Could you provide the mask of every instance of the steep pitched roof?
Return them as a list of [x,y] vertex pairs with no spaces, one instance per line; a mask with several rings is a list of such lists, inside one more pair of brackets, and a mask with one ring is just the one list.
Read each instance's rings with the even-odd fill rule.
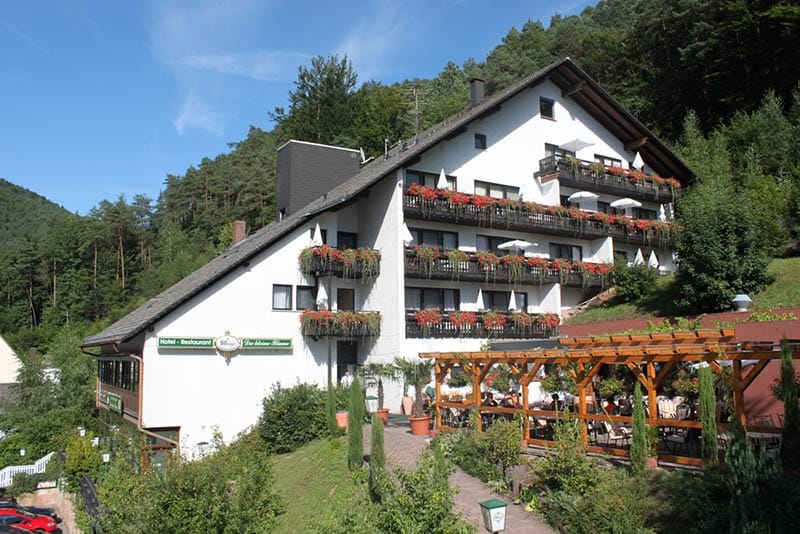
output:
[[348,202],[386,176],[400,168],[413,164],[421,154],[433,146],[462,133],[472,121],[484,118],[500,109],[503,103],[524,90],[550,79],[562,89],[562,94],[574,99],[623,142],[634,143],[653,169],[664,176],[674,176],[682,181],[691,180],[692,172],[643,125],[612,98],[568,57],[546,67],[471,107],[426,130],[414,139],[402,143],[389,152],[386,157],[375,160],[353,177],[282,221],[269,224],[239,243],[101,332],[86,339],[83,346],[88,347],[124,342],[159,320],[230,272],[318,214]]

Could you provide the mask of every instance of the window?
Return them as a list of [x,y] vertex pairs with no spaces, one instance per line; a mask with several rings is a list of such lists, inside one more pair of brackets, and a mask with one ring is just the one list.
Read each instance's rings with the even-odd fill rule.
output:
[[357,248],[357,234],[349,232],[337,232],[337,249],[353,249]]
[[337,310],[347,310],[351,311],[355,310],[355,306],[354,289],[348,288],[337,288]]
[[100,360],[98,363],[98,377],[101,383],[114,387],[134,392],[138,390],[139,370],[138,362],[127,360]]
[[307,309],[315,309],[315,288],[312,286],[296,286],[296,310],[301,311]]
[[[509,251],[501,250],[498,248],[500,244],[513,240],[515,238],[481,235],[476,235],[476,248],[480,251],[486,251],[501,255],[506,254],[514,254],[514,251]],[[524,251],[517,251],[516,255],[522,255]]]
[[549,143],[545,143],[545,157],[550,157],[555,156],[556,160],[563,159],[569,157],[575,158],[576,154],[574,151],[565,150],[561,148],[557,145]]
[[476,149],[486,149],[487,145],[487,140],[485,134],[476,133],[474,137],[474,145]]
[[273,310],[292,310],[292,285],[283,285],[273,284]]
[[[406,170],[405,185],[407,187],[413,184],[423,185],[429,187],[436,187],[439,178],[439,174],[426,173],[412,170]],[[449,190],[456,191],[457,189],[457,182],[456,177],[448,176],[446,178]]]
[[474,194],[496,198],[506,198],[514,200],[519,200],[519,188],[511,186],[486,182],[480,181],[475,181],[474,186]]
[[619,215],[625,213],[625,210],[611,207],[609,202],[601,201],[597,201],[597,211],[602,213]]
[[639,219],[646,219],[653,220],[657,219],[657,213],[656,211],[644,208],[633,208],[632,213],[633,217]]
[[571,261],[582,261],[582,247],[580,246],[552,243],[549,244],[550,259],[565,259]]
[[621,160],[619,159],[601,155],[599,154],[595,154],[594,157],[595,162],[601,163],[607,167],[613,166],[620,167],[621,165]]
[[421,309],[439,309],[445,311],[453,311],[459,309],[460,301],[460,295],[459,290],[455,289],[431,288],[421,288],[407,287],[405,290],[405,305],[406,309],[414,310]]
[[413,245],[419,245],[424,244],[433,247],[445,249],[458,249],[458,234],[454,232],[448,232],[415,228],[408,229],[414,238]]
[[554,119],[554,101],[551,99],[540,97],[540,114],[542,118]]
[[487,310],[500,311],[509,311],[510,292],[492,291],[483,291],[484,306]]

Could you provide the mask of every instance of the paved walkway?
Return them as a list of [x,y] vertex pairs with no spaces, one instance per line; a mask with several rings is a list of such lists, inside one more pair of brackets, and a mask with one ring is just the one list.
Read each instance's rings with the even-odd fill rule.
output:
[[[505,497],[491,492],[480,480],[467,474],[456,466],[456,471],[450,476],[450,484],[459,490],[454,497],[454,512],[461,515],[464,520],[477,528],[479,533],[484,531],[479,502],[498,497],[509,503],[507,514],[507,527],[504,532],[508,534],[550,534],[555,532],[532,514],[525,512],[521,506],[514,505]],[[415,469],[419,455],[429,445],[429,438],[411,435],[410,428],[407,422],[398,423],[391,420],[385,429],[384,438],[386,456],[388,468],[401,467],[405,469]],[[364,449],[368,453],[370,445],[370,426],[365,424]]]

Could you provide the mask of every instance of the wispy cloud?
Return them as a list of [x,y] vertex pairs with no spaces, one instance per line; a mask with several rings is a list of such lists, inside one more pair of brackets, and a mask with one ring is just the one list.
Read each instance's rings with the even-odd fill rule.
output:
[[237,75],[264,81],[275,81],[284,80],[294,72],[297,64],[306,60],[311,56],[307,54],[273,51],[257,51],[245,53],[227,53],[191,54],[178,59],[177,64],[187,67],[227,74]]
[[35,40],[28,34],[9,22],[4,17],[0,16],[0,26],[6,28],[11,33],[19,38],[19,39],[51,60],[54,60],[54,57],[48,49],[39,42]]
[[376,77],[386,71],[385,67],[387,56],[398,53],[398,45],[402,40],[409,28],[409,12],[402,2],[380,2],[375,16],[364,16],[344,38],[337,47],[337,52],[341,55],[346,54],[353,63],[362,80],[366,80]]
[[177,117],[173,120],[173,124],[177,131],[181,135],[185,135],[192,130],[199,130],[218,135],[222,134],[224,121],[226,117],[223,113],[215,110],[208,102],[198,95],[194,93],[189,93],[184,99]]

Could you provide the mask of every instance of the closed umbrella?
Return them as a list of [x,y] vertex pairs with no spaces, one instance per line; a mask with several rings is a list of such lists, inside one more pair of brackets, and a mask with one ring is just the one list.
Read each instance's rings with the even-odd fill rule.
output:
[[478,310],[483,310],[485,309],[484,300],[483,296],[482,289],[479,288],[476,305]]
[[520,190],[520,199],[524,202],[534,202],[538,199],[535,194],[534,187],[536,187],[534,183],[528,180],[524,181]]
[[647,263],[649,267],[656,269],[659,267],[659,263],[656,255],[654,251],[652,249],[651,251]]
[[518,307],[517,303],[516,292],[512,290],[510,295],[509,306],[509,310],[512,311],[516,311]]
[[645,164],[642,158],[640,153],[637,151],[634,159],[632,164],[635,169],[637,169],[642,170]]
[[442,168],[437,182],[437,189],[447,189],[448,187],[448,183],[444,168]]
[[319,284],[316,299],[316,305],[319,310],[329,310],[329,299],[327,291],[324,282],[321,281]]
[[645,264],[643,254],[641,248],[639,248],[636,253],[633,264],[636,265],[641,265]]
[[662,222],[666,222],[667,220],[667,216],[666,209],[664,204],[659,204],[658,220]]
[[641,207],[642,203],[636,200],[625,197],[627,198],[622,198],[614,201],[610,203],[610,206],[614,208],[621,209],[637,207]]
[[410,231],[406,223],[404,221],[403,226],[402,239],[405,246],[409,246],[414,240],[414,236]]
[[319,223],[317,223],[312,234],[312,246],[320,246],[323,244],[322,235]]

